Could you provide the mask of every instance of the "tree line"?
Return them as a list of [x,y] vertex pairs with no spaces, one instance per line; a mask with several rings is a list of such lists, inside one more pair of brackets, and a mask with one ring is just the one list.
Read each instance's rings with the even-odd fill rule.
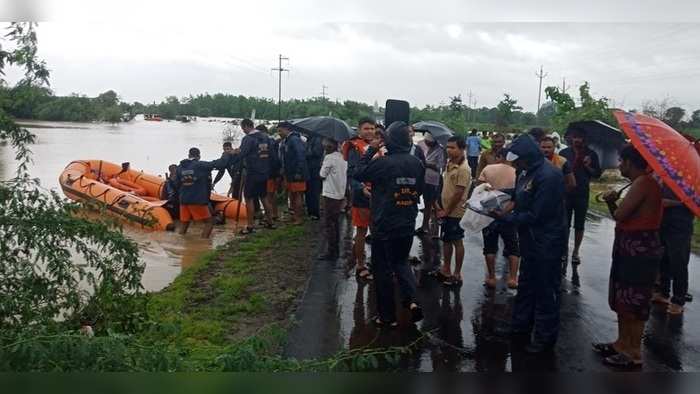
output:
[[[273,99],[220,93],[212,94],[207,93],[183,97],[169,96],[159,103],[123,102],[115,91],[109,90],[94,97],[76,94],[65,96],[57,96],[47,87],[26,80],[12,87],[0,84],[0,108],[15,118],[40,120],[85,122],[100,121],[114,123],[130,120],[137,114],[157,114],[166,119],[174,119],[178,116],[249,118],[254,110],[257,119],[285,119],[324,115],[334,116],[353,124],[366,116],[382,118],[385,110],[377,104],[371,105],[351,100],[335,101],[319,97],[283,101],[281,109]],[[447,103],[411,108],[411,121],[432,120],[440,121],[461,134],[472,128],[517,132],[535,125],[562,132],[570,121],[596,119],[615,125],[605,97],[596,98],[591,95],[589,83],[579,86],[577,99],[553,86],[545,89],[547,100],[536,114],[522,110],[515,98],[506,92],[496,107],[471,108],[463,103],[461,95],[450,96]],[[683,108],[669,104],[670,99],[658,101],[647,101],[639,111],[659,118],[678,130],[697,133],[700,128],[700,109],[689,113]]]
[[[115,123],[132,118],[135,114],[157,114],[166,119],[175,119],[180,116],[248,118],[254,109],[257,119],[285,119],[324,115],[331,115],[355,125],[361,118],[368,117],[383,118],[384,108],[376,104],[372,105],[351,100],[335,101],[319,97],[283,101],[281,108],[272,99],[219,93],[213,94],[208,93],[183,97],[168,96],[159,103],[146,104],[139,102],[128,103],[121,100],[115,91],[109,90],[95,97],[76,94],[65,96],[57,96],[47,87],[24,82],[12,87],[0,84],[0,108],[15,118],[54,121],[67,121],[82,122],[101,121]],[[497,107],[470,108],[463,104],[460,94],[449,98],[449,104],[431,105],[411,108],[411,121],[432,120],[440,121],[460,132],[479,125],[494,125],[503,130],[516,126],[524,127],[537,124],[537,116],[530,112],[523,112],[514,98],[507,94]]]

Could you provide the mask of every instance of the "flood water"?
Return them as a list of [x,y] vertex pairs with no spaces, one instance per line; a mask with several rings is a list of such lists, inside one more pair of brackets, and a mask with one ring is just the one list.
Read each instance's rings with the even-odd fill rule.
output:
[[[100,159],[116,163],[130,162],[133,169],[161,175],[166,173],[169,164],[176,164],[187,156],[188,149],[195,146],[201,149],[203,160],[212,160],[220,157],[222,151],[223,131],[231,126],[220,119],[201,119],[187,123],[173,121],[151,122],[138,119],[117,125],[52,122],[27,122],[29,130],[37,136],[37,143],[31,147],[34,163],[30,170],[32,176],[40,179],[43,187],[56,190],[63,195],[58,182],[59,173],[73,160],[90,159]],[[215,246],[226,243],[232,236],[236,224],[230,219],[225,226],[215,226],[211,240],[199,239],[200,227],[193,225],[185,237],[172,232],[160,232],[146,231],[127,225],[124,232],[139,244],[142,259],[146,265],[143,283],[145,289],[153,291],[161,289],[171,282],[183,268],[193,263],[198,256]],[[14,153],[9,145],[1,145],[0,150],[0,179],[10,179],[15,173]],[[219,193],[226,194],[231,180],[227,173],[215,188]]]

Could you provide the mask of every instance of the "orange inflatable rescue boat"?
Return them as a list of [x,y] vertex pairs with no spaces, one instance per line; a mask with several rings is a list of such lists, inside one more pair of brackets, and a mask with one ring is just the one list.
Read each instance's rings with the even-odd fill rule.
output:
[[[170,230],[174,228],[174,219],[165,207],[166,201],[161,199],[161,193],[165,184],[164,178],[131,169],[109,162],[101,160],[80,160],[69,163],[59,177],[59,183],[65,195],[70,199],[81,202],[95,202],[106,207],[107,211],[143,227],[158,230]],[[225,217],[242,220],[246,218],[246,209],[244,204],[238,201],[216,193],[211,193],[210,199],[216,213],[222,212]]]

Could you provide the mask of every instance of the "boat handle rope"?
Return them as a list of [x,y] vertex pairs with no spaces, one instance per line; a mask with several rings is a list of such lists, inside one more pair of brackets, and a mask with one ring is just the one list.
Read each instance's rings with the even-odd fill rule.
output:
[[[86,176],[82,175],[77,179],[80,181],[79,184],[80,187],[86,187],[87,189],[87,193],[92,197],[96,199],[100,198],[101,197],[107,193],[110,189],[106,189],[101,193],[97,195],[93,195],[91,189],[94,187],[95,183],[93,182],[86,185],[83,184],[82,181],[85,177]],[[106,203],[106,198],[104,202]],[[93,180],[91,179],[91,181],[95,181]]]

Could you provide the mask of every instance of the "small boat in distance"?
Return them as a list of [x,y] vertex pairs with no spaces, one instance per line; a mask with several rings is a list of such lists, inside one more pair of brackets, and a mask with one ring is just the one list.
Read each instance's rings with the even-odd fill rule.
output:
[[162,121],[162,119],[160,115],[156,114],[144,114],[144,120],[149,121]]

